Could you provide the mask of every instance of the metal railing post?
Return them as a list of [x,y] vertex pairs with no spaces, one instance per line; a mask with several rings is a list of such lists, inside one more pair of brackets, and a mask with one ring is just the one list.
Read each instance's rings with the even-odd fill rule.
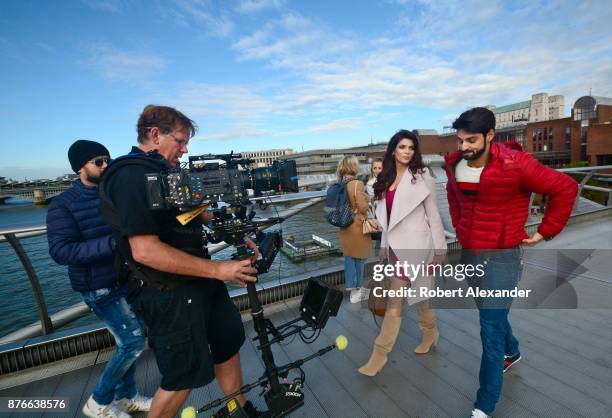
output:
[[[580,197],[585,185],[588,181],[593,175],[596,171],[597,170],[591,171],[587,174],[585,176],[579,184],[578,195],[579,198]],[[575,202],[574,201],[574,206],[573,210],[577,210],[579,202],[579,201],[578,197]]]
[[38,278],[29,258],[18,239],[13,233],[3,234],[12,247],[19,258],[30,281],[31,285],[36,301],[41,321],[43,335],[47,335],[53,332],[53,325],[48,313],[44,300],[44,298]]

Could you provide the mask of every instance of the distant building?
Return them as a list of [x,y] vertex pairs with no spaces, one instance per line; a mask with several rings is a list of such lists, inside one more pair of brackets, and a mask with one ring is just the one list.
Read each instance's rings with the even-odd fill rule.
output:
[[516,103],[499,107],[492,105],[484,106],[492,110],[496,117],[496,129],[500,129],[523,124],[529,122],[537,122],[563,118],[564,112],[564,96],[560,95],[549,96],[547,93],[538,93],[533,95],[531,100]]
[[374,158],[378,158],[383,156],[386,150],[387,142],[371,144],[365,146],[337,149],[320,149],[305,151],[283,157],[283,159],[291,159],[296,161],[298,175],[330,174],[335,173],[339,161],[346,156],[355,156],[365,171]]
[[283,157],[294,154],[294,149],[271,149],[273,150],[252,151],[240,152],[243,158],[247,158],[256,160],[254,166],[258,167],[262,167],[271,165],[275,161],[280,159]]
[[56,178],[56,181],[67,182],[71,182],[76,181],[79,177],[77,174],[73,173],[68,173],[70,174],[65,174]]
[[576,101],[572,110],[571,140],[572,148],[572,160],[578,160],[587,161],[592,165],[612,165],[612,98],[596,96],[583,96]]
[[420,141],[421,154],[425,155],[425,154],[445,156],[451,153],[457,149],[457,141],[454,130],[448,129],[445,127],[443,135],[439,135],[435,129],[415,129]]
[[496,130],[495,141],[516,141],[543,163],[555,167],[559,167],[570,162],[587,161],[591,166],[612,164],[612,98],[593,96],[583,96],[574,103],[570,117],[524,123]]
[[[531,101],[514,104],[517,117],[510,125],[496,129],[494,141],[498,142],[515,141],[542,163],[554,167],[560,167],[571,162],[585,161],[592,165],[612,165],[612,98],[593,96],[583,96],[574,103],[569,117],[560,117],[563,112],[563,96],[547,96],[545,92],[533,96]],[[339,149],[319,149],[301,152],[281,157],[281,159],[295,159],[299,176],[335,173],[338,162],[345,156],[350,155],[356,156],[362,167],[362,172],[369,172],[369,164],[376,158],[383,157],[387,146],[387,141],[364,146]],[[446,126],[442,135],[433,129],[416,129],[421,145],[421,152],[428,161],[438,164],[441,158],[457,150],[458,138],[454,129]],[[530,118],[533,110],[534,121],[520,120],[525,115]],[[496,109],[510,111],[508,105]],[[546,120],[539,118],[548,111]]]

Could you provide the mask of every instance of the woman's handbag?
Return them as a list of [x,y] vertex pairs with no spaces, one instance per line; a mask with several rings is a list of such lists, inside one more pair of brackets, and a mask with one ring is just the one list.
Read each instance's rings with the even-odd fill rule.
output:
[[[369,234],[373,234],[382,232],[382,227],[376,218],[370,207],[369,206],[367,216],[362,225],[362,231],[364,235]],[[357,201],[356,193],[357,185],[355,187],[355,201]]]
[[373,218],[371,219],[365,219],[362,226],[363,228],[363,234],[371,234],[378,233],[382,232],[382,227],[380,224],[377,219]]
[[[370,285],[370,290],[368,300],[368,308],[374,316],[384,317],[386,312],[387,300],[386,293],[384,292],[386,279],[384,278],[379,281],[372,279]],[[380,296],[375,296],[375,293]],[[377,291],[374,290],[381,289]]]

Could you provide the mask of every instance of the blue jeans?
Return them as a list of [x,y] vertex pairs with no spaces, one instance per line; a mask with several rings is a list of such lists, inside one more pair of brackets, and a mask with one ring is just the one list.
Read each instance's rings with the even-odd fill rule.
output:
[[344,256],[344,265],[345,269],[344,273],[345,277],[345,288],[348,289],[358,288],[361,287],[363,274],[364,270],[364,264],[365,260],[351,257],[347,256]]
[[143,350],[145,338],[142,322],[136,315],[126,300],[127,290],[126,285],[114,288],[106,288],[81,293],[84,301],[107,327],[114,337],[116,342],[117,348],[102,374],[92,393],[93,398],[97,403],[105,405],[110,404],[114,399],[127,398],[132,398],[137,392],[134,379],[135,365],[136,360]]
[[[482,354],[479,377],[480,388],[478,390],[474,407],[483,411],[488,415],[492,414],[501,394],[503,379],[503,369],[504,355],[513,355],[519,353],[519,341],[514,337],[508,317],[513,298],[497,298],[477,297],[475,300],[479,310],[480,332],[482,347]],[[484,274],[483,278],[473,277],[468,280],[470,287],[478,287],[482,290],[510,290],[517,286],[522,274],[522,259],[523,251],[521,246],[506,250],[489,251],[478,254],[468,252],[467,257],[462,260],[474,265],[481,263],[484,267]]]

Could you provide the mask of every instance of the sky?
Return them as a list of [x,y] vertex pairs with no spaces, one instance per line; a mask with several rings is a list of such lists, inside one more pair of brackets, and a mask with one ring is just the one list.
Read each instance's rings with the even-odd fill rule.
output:
[[0,0],[0,176],[16,178],[51,178],[70,172],[66,149],[77,139],[93,139],[106,145],[113,157],[126,153],[136,141],[135,127],[138,116],[146,104],[161,104],[177,107],[200,126],[189,147],[191,155],[287,148],[295,150],[352,146],[388,140],[398,129],[443,129],[468,107],[490,104],[502,105],[530,99],[537,91],[564,95],[566,116],[577,98],[587,94],[612,97],[612,8],[607,0],[590,1],[394,0],[299,0]]

